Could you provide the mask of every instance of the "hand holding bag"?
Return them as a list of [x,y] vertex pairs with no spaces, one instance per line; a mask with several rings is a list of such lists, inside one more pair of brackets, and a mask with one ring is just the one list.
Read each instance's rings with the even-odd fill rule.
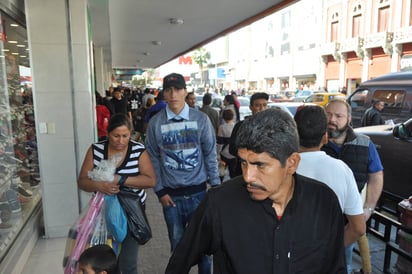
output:
[[124,211],[127,218],[128,226],[129,230],[131,234],[136,240],[139,244],[143,245],[152,238],[152,232],[146,215],[142,205],[140,201],[140,196],[130,188],[121,186],[120,191],[117,195],[120,203]]

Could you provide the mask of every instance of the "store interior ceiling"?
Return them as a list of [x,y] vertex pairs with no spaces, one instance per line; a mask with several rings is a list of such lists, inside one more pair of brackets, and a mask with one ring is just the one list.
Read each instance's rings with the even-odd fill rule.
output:
[[95,47],[103,48],[103,55],[106,62],[112,64],[112,68],[127,69],[142,69],[155,68],[216,39],[230,32],[240,28],[298,1],[284,0],[179,0],[89,0],[89,8],[93,31],[93,42]]

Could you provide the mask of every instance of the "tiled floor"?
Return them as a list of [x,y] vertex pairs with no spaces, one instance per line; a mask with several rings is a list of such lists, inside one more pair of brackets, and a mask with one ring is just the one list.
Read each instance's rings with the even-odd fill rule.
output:
[[39,239],[34,248],[23,270],[22,274],[43,273],[63,273],[62,260],[66,242],[66,238],[56,238],[54,239]]

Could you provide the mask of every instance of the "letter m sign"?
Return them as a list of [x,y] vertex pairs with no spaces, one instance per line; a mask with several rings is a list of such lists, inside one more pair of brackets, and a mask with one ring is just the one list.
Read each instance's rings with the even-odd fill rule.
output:
[[193,63],[192,64],[192,60],[191,56],[180,56],[179,59],[179,65],[183,64],[188,65],[186,64],[192,65]]

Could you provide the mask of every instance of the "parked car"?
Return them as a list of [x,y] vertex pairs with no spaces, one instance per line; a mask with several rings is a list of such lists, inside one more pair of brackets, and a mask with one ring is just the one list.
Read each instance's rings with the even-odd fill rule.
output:
[[315,93],[315,91],[311,90],[299,90],[292,98],[291,96],[292,101],[297,102],[301,102],[309,96]]
[[222,108],[223,102],[224,97],[223,97],[216,95],[214,96],[212,96],[212,100],[211,107],[214,108],[219,114]]
[[297,102],[272,102],[267,104],[268,108],[273,108],[277,107],[287,112],[293,117],[298,109],[298,108],[303,106],[306,105],[316,105],[311,103]]
[[382,125],[356,128],[354,132],[362,133],[368,135],[375,144],[384,168],[384,192],[383,196],[389,196],[396,202],[407,198],[412,195],[412,170],[411,166],[412,160],[412,133],[412,118],[411,118],[405,122],[394,125]]
[[237,98],[240,103],[239,113],[240,117],[239,117],[241,121],[247,116],[252,115],[252,113],[249,106],[250,106],[250,99],[246,97],[239,97]]
[[315,93],[309,96],[305,99],[304,100],[305,103],[313,103],[319,105],[323,107],[331,100],[336,99],[340,99],[345,100],[346,98],[345,94],[341,93],[327,93],[321,92],[319,93]]
[[387,74],[364,82],[348,97],[348,102],[351,106],[352,110],[352,122],[354,127],[361,127],[361,119],[366,109],[368,109],[372,104],[373,100],[378,100],[382,101],[386,104],[381,112],[382,120],[390,121],[392,120],[395,124],[403,122],[410,118],[412,111],[412,71]]
[[196,95],[196,105],[200,108],[202,107],[203,103],[203,95]]
[[269,101],[274,102],[286,102],[290,101],[289,102],[293,101],[293,100],[284,95],[278,94],[271,94],[269,97]]

